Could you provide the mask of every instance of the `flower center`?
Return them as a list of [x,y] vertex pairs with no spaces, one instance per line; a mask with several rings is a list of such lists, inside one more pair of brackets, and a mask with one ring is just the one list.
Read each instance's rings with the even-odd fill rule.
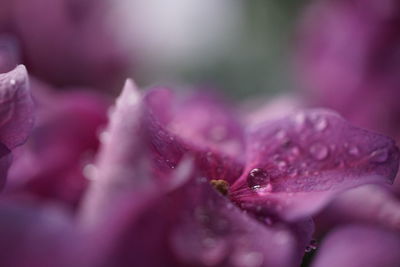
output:
[[228,195],[229,191],[229,183],[227,181],[219,179],[220,180],[211,180],[210,183],[215,189],[223,195],[225,196]]

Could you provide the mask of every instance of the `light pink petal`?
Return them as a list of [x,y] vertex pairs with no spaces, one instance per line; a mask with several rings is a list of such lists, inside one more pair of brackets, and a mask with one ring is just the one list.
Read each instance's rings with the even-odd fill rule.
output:
[[399,154],[394,142],[390,138],[361,129],[352,126],[335,113],[323,110],[305,110],[274,122],[268,122],[250,130],[248,134],[248,159],[245,171],[239,180],[231,187],[231,198],[243,207],[249,209],[261,209],[268,213],[276,214],[290,220],[309,215],[317,211],[339,192],[365,183],[391,183],[397,173]]
[[90,172],[91,185],[85,197],[85,201],[81,211],[82,219],[88,223],[91,223],[104,216],[111,207],[127,194],[138,194],[145,193],[147,189],[152,188],[154,181],[149,179],[150,167],[151,162],[144,136],[142,124],[142,95],[132,80],[127,80],[122,92],[111,111],[109,124],[106,130],[100,134],[102,145],[96,162],[90,166]]
[[23,65],[19,65],[13,70],[7,73],[0,74],[0,141],[10,149],[22,144],[25,142],[33,126],[34,120],[34,108],[29,87],[28,75],[26,69]]
[[398,233],[390,232],[377,228],[355,225],[337,229],[328,235],[322,244],[316,257],[312,265],[314,267],[333,267],[340,266],[363,267],[375,267],[380,266],[391,267],[395,267],[399,266],[400,260],[400,237]]

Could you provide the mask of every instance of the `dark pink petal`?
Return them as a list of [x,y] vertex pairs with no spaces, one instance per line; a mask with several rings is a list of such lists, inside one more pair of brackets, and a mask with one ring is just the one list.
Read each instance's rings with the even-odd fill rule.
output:
[[45,200],[60,201],[74,208],[79,203],[81,196],[87,185],[87,180],[82,173],[86,165],[92,162],[99,143],[97,135],[106,122],[107,101],[101,96],[87,90],[71,91],[61,93],[47,92],[43,90],[43,86],[35,82],[33,86],[35,99],[37,104],[37,123],[28,142],[15,152],[15,160],[9,174],[9,183],[7,189],[8,193],[15,193],[28,192]]
[[325,240],[320,248],[315,260],[312,265],[314,267],[332,267],[340,266],[363,267],[375,267],[380,266],[391,267],[395,267],[399,266],[400,260],[400,237],[398,233],[390,232],[377,228],[353,225],[348,227],[340,228],[331,233]]
[[[78,85],[99,87],[109,89],[117,83],[122,83],[128,67],[128,60],[132,58],[127,55],[125,50],[119,42],[112,30],[112,25],[109,21],[111,1],[75,0],[38,0],[34,1],[14,0],[14,12],[15,32],[21,41],[24,54],[24,59],[32,73],[41,78],[59,86],[74,86]],[[42,15],[45,10],[46,16]]]
[[328,231],[332,228],[338,225],[354,223],[359,223],[375,225],[395,230],[400,230],[400,201],[392,191],[385,187],[374,185],[365,185],[345,192],[341,194],[336,198],[325,208],[321,212],[316,218],[319,234],[322,234]]
[[311,214],[322,207],[329,200],[338,193],[347,189],[366,183],[392,182],[397,172],[399,155],[398,150],[394,143],[390,138],[361,129],[352,126],[335,113],[323,110],[308,110],[299,112],[280,120],[262,124],[248,131],[248,159],[245,171],[239,180],[231,187],[231,198],[245,208],[256,209],[262,209],[266,212],[274,213],[287,219],[294,219]]
[[[137,206],[134,201],[124,201],[134,206],[132,215],[125,209],[116,208],[107,219],[115,223],[104,226],[103,232],[111,241],[110,251],[103,251],[97,255],[106,266],[130,266],[134,264],[144,266],[295,266],[295,239],[289,230],[283,226],[271,228],[260,223],[240,210],[227,199],[212,189],[208,182],[201,180],[184,186],[168,194],[161,193],[154,201],[142,202],[142,212],[138,214]],[[115,233],[110,236],[110,231]]]
[[34,120],[33,108],[34,108],[29,87],[28,75],[26,69],[23,65],[19,65],[13,70],[7,73],[1,74],[0,75],[0,141],[10,149],[22,144],[25,142],[33,126]]
[[196,165],[202,170],[204,175],[210,179],[224,179],[228,181],[234,181],[241,173],[244,156],[243,131],[234,114],[226,105],[208,95],[199,93],[188,96],[175,96],[171,91],[164,89],[157,89],[149,92],[146,96],[146,126],[149,132],[149,137],[157,164],[162,173],[175,167],[184,154],[190,153],[194,156]]

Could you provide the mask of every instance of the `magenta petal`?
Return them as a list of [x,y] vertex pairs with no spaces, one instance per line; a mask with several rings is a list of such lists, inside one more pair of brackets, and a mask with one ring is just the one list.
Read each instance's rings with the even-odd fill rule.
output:
[[1,93],[0,98],[0,141],[10,149],[15,147],[24,143],[28,136],[33,125],[34,119],[33,109],[34,109],[30,91],[28,77],[26,69],[23,65],[19,65],[13,70],[4,74],[0,74],[0,89]]
[[287,219],[293,219],[312,214],[339,192],[366,183],[392,182],[397,172],[399,155],[394,142],[390,138],[361,129],[352,126],[335,113],[323,110],[306,110],[274,122],[261,124],[248,132],[248,158],[246,170],[239,180],[232,186],[231,195],[232,199],[244,207],[255,208],[260,206],[268,212],[275,213]]
[[87,184],[87,180],[84,176],[82,171],[92,160],[99,144],[97,136],[99,130],[106,122],[106,114],[108,103],[102,96],[92,92],[80,90],[59,92],[55,93],[42,91],[46,87],[36,82],[32,86],[37,109],[37,122],[27,143],[13,151],[14,161],[10,170],[7,189],[10,193],[28,192],[44,200],[59,201],[69,206],[76,207]]
[[375,267],[380,266],[391,267],[395,267],[399,266],[400,260],[400,236],[396,233],[385,231],[378,228],[359,226],[351,226],[343,228],[339,228],[328,236],[323,243],[312,266],[315,267],[333,267],[340,266],[363,267]]
[[146,109],[147,113],[146,123],[149,133],[149,137],[157,164],[159,169],[163,172],[173,169],[186,153],[192,154],[195,158],[196,165],[203,171],[203,175],[211,179],[224,179],[228,181],[233,181],[240,175],[242,168],[243,152],[243,130],[233,114],[226,106],[208,95],[194,94],[190,96],[180,98],[174,95],[171,91],[163,89],[157,89],[149,92],[146,96]]
[[[294,266],[294,260],[295,240],[290,231],[284,227],[270,228],[258,222],[239,209],[228,200],[212,189],[208,183],[201,180],[183,186],[168,194],[160,194],[155,200],[143,202],[142,212],[138,215],[137,202],[131,201],[124,201],[134,206],[131,216],[120,205],[107,217],[109,221],[114,221],[118,224],[109,224],[104,228],[107,238],[111,238],[110,251],[97,254],[107,266],[132,266],[132,264],[143,266],[281,266]],[[114,231],[114,238],[108,234]]]

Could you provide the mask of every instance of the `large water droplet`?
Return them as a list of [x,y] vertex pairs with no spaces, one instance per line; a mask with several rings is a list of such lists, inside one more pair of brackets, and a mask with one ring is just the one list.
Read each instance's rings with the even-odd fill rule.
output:
[[255,190],[268,186],[270,182],[270,178],[267,172],[262,169],[258,168],[253,168],[249,173],[247,177],[247,183],[250,188]]
[[373,162],[381,163],[386,162],[389,156],[389,152],[387,148],[384,148],[376,150],[371,153],[370,157]]
[[329,149],[324,145],[320,143],[316,143],[311,146],[309,152],[310,150],[310,153],[314,158],[318,160],[322,160],[326,158],[328,158],[327,157],[329,153]]

